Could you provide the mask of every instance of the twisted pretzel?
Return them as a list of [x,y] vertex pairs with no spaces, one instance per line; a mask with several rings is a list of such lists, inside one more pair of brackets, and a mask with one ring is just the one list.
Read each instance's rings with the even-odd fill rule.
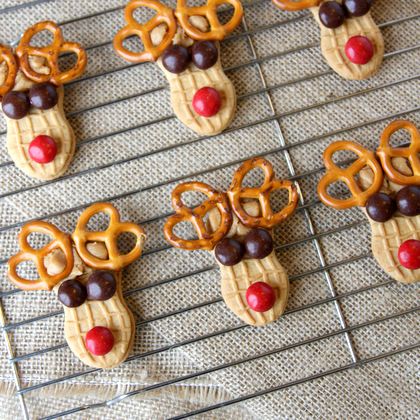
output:
[[[178,0],[175,14],[180,24],[189,37],[195,40],[223,40],[227,34],[231,33],[240,23],[243,15],[243,8],[241,2],[238,0],[207,0],[207,4],[205,6],[193,7],[186,6],[187,0]],[[217,15],[217,7],[227,3],[232,5],[234,9],[233,15],[230,21],[224,25],[221,24]],[[190,23],[188,19],[192,16],[203,16],[208,20],[210,27],[210,32],[204,32],[201,31]]]
[[[176,214],[170,217],[166,222],[164,228],[164,233],[166,238],[173,246],[189,250],[195,250],[199,249],[212,250],[217,243],[228,233],[232,223],[232,214],[226,194],[217,191],[205,183],[198,182],[182,183],[176,187],[172,193],[172,204]],[[187,240],[180,238],[174,234],[173,230],[176,225],[185,221],[190,222],[196,230],[199,239],[195,240]],[[209,198],[199,206],[193,209],[186,207],[181,198],[181,194],[188,191],[199,192],[204,194]],[[217,208],[221,216],[221,220],[219,228],[213,232],[209,232],[204,219],[205,215],[214,208]]]
[[10,49],[0,44],[0,67],[4,62],[6,67],[5,72],[4,80],[0,88],[0,97],[5,95],[7,93],[13,88],[18,69],[18,65],[14,55]]
[[[239,169],[235,172],[231,186],[227,193],[229,197],[233,211],[244,225],[248,227],[261,227],[269,229],[283,221],[293,213],[298,203],[298,195],[296,187],[289,181],[276,179],[274,173],[273,168],[270,162],[262,158],[254,158],[243,163]],[[270,200],[270,196],[274,191],[283,189],[287,190],[289,194],[289,200],[288,205],[278,212],[274,213],[271,207]],[[255,168],[260,168],[263,170],[265,177],[263,184],[257,188],[247,188],[242,186],[243,180],[248,173]],[[256,199],[260,202],[262,217],[251,217],[244,209],[242,203],[244,199]]]
[[[117,33],[113,42],[114,48],[119,55],[127,61],[136,63],[148,61],[156,61],[164,51],[171,43],[176,33],[177,26],[175,17],[172,9],[155,0],[133,0],[125,7],[125,18],[127,25]],[[140,7],[147,7],[154,10],[158,13],[145,24],[138,23],[134,17],[134,11]],[[140,52],[132,52],[123,47],[123,43],[127,38],[132,36],[136,36],[140,38],[144,47],[144,51]],[[167,31],[161,43],[156,47],[151,40],[151,31],[161,24],[166,24]]]
[[[72,237],[78,252],[83,261],[89,266],[95,269],[118,271],[129,264],[140,256],[142,251],[144,241],[146,236],[143,229],[139,226],[133,223],[125,222],[120,222],[120,216],[116,208],[109,203],[96,203],[85,210],[80,217]],[[109,227],[104,231],[87,231],[87,225],[90,219],[98,213],[106,213],[109,217]],[[121,255],[118,248],[118,236],[126,232],[133,233],[136,237],[136,243],[133,249],[127,254]],[[103,242],[108,252],[108,259],[100,259],[96,257],[87,250],[87,242]]]
[[[401,185],[420,185],[420,134],[415,125],[408,121],[398,120],[387,126],[382,135],[379,148],[377,150],[377,154],[379,157],[385,173],[390,180]],[[391,136],[400,129],[407,130],[411,135],[411,144],[407,147],[392,148],[389,142]],[[393,166],[392,158],[400,157],[405,158],[409,161],[413,174],[412,176],[406,176],[402,174]]]
[[[324,152],[324,161],[327,172],[318,184],[318,194],[322,202],[327,205],[339,209],[344,209],[356,206],[364,206],[371,195],[379,191],[383,183],[383,172],[379,163],[376,159],[374,153],[353,142],[347,141],[340,141],[331,144]],[[347,168],[340,168],[333,162],[332,158],[335,153],[342,150],[347,150],[356,154],[358,158],[352,165]],[[346,199],[338,199],[333,197],[328,194],[327,190],[329,186],[337,181],[341,181],[345,183],[353,196]],[[369,166],[374,175],[373,182],[369,188],[363,191],[356,181],[355,177],[365,166]]]
[[[15,285],[24,290],[50,290],[63,279],[70,275],[74,264],[74,260],[71,243],[69,235],[62,232],[51,224],[41,221],[36,221],[24,225],[19,235],[19,244],[21,251],[17,254],[10,258],[8,265],[8,274],[10,279]],[[60,273],[52,276],[48,274],[47,270],[44,264],[44,258],[55,249],[60,249],[64,254],[66,262],[66,268]],[[39,278],[35,280],[24,279],[17,274],[17,266],[24,261],[33,261],[37,268]],[[49,244],[39,249],[35,249],[30,246],[27,240],[28,236],[34,232],[50,236],[52,240]]]
[[318,6],[321,2],[323,0],[272,0],[273,3],[278,7],[284,10],[291,11],[297,11],[309,8]]
[[[21,69],[28,78],[37,83],[41,83],[49,81],[57,85],[67,83],[82,74],[86,67],[87,63],[87,56],[85,51],[78,43],[70,42],[65,42],[61,30],[55,22],[48,21],[38,23],[26,30],[16,50],[16,52],[20,60]],[[49,31],[53,36],[53,40],[51,44],[44,47],[39,47],[31,46],[30,43],[33,37],[44,30]],[[59,56],[64,53],[74,53],[77,57],[77,62],[71,69],[61,72],[59,66]],[[29,56],[38,56],[44,58],[49,68],[49,74],[42,74],[33,70],[30,64]]]

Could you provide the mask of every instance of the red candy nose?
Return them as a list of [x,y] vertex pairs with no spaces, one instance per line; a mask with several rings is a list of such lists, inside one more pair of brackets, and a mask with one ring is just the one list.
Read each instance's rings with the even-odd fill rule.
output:
[[48,163],[54,160],[57,154],[57,145],[55,141],[52,137],[45,135],[39,135],[32,140],[29,146],[28,152],[31,159],[36,162],[43,164]]
[[98,326],[93,328],[87,332],[85,341],[87,350],[92,354],[96,356],[102,356],[110,352],[114,345],[114,337],[112,333],[109,329],[105,327]]
[[401,244],[399,248],[398,254],[398,258],[402,266],[410,270],[420,269],[420,240],[408,240]]
[[372,58],[374,54],[374,48],[372,43],[367,37],[363,36],[354,36],[347,41],[345,48],[345,52],[348,58],[352,63],[360,65],[367,64]]
[[205,87],[198,90],[195,94],[193,98],[192,105],[196,113],[202,116],[207,118],[211,117],[215,115],[219,112],[221,105],[221,97],[219,93],[216,89],[209,87]]
[[274,289],[268,284],[264,282],[257,282],[249,286],[247,290],[246,295],[247,302],[250,308],[256,312],[265,312],[269,310],[274,306],[276,299],[276,295]]

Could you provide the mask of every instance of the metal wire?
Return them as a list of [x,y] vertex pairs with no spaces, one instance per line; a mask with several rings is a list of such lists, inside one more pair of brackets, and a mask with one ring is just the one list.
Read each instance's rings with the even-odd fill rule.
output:
[[[352,362],[346,365],[224,402],[192,411],[172,418],[182,419],[222,408],[293,386],[357,367],[420,347],[420,342],[372,357],[363,359],[358,356],[352,342],[351,333],[355,330],[419,312],[419,306],[354,325],[348,325],[341,309],[341,300],[372,290],[383,288],[392,284],[391,279],[344,293],[337,293],[330,275],[330,270],[373,257],[369,252],[330,264],[326,263],[319,241],[321,239],[365,224],[367,220],[361,220],[323,232],[316,231],[309,209],[319,204],[318,200],[306,203],[299,187],[300,201],[299,211],[303,213],[309,233],[306,237],[280,245],[277,250],[312,242],[318,258],[319,267],[291,276],[292,281],[317,273],[323,274],[330,293],[329,297],[286,311],[285,316],[319,306],[333,304],[340,324],[339,329],[250,357],[219,365],[187,375],[149,385],[102,402],[84,405],[45,417],[45,419],[52,419],[90,409],[112,405],[132,396],[165,387],[302,346],[337,336],[344,336]],[[253,43],[252,35],[309,17],[305,15],[251,29],[244,18],[242,32],[231,35],[229,39],[246,38],[253,55],[252,59],[226,69],[231,71],[250,66],[256,66],[263,88],[242,95],[239,100],[262,94],[266,95],[272,115],[226,130],[233,132],[268,122],[275,122],[279,146],[267,151],[266,155],[282,153],[287,164],[290,179],[299,185],[299,181],[322,172],[322,167],[303,173],[297,173],[289,153],[292,148],[320,141],[325,138],[418,111],[420,107],[404,110],[397,114],[387,115],[361,124],[349,126],[327,134],[305,139],[292,144],[286,143],[280,124],[282,118],[398,85],[419,79],[419,74],[355,92],[284,113],[276,113],[271,96],[272,91],[287,86],[322,77],[333,72],[329,70],[271,86],[267,84],[261,66],[264,62],[311,48],[318,48],[318,44],[307,45],[259,58]],[[89,368],[83,371],[25,387],[21,386],[18,366],[19,362],[66,348],[68,343],[62,343],[26,354],[14,355],[9,333],[23,326],[60,315],[62,311],[49,313],[9,324],[1,301],[22,292],[19,289],[0,292],[0,315],[3,325],[3,333],[24,417],[29,417],[24,395],[36,390],[99,371]],[[58,180],[43,182],[1,194],[0,200],[25,192],[39,189],[64,179],[74,178],[115,165],[119,165],[159,153],[210,139],[204,137],[197,137],[179,144],[173,144],[166,147],[67,175]],[[204,340],[250,327],[245,323],[232,327],[130,356],[126,363],[185,346]],[[185,175],[141,188],[104,198],[108,202],[190,178],[201,176],[225,168],[233,167],[249,157]],[[194,271],[188,271],[182,275],[160,280],[125,291],[125,296],[130,296],[148,289],[165,285],[188,277],[218,269],[213,265]],[[136,327],[141,326],[190,311],[223,302],[221,297],[137,321]],[[173,119],[175,115],[168,115],[151,121],[80,141],[78,147],[110,137]],[[166,85],[71,112],[71,116],[130,100],[166,89]],[[124,8],[120,6],[61,22],[66,25],[117,11]],[[104,72],[86,76],[70,84],[76,84],[143,64],[131,64]],[[36,219],[48,219],[81,210],[92,203],[86,204],[41,216]],[[37,0],[24,4],[13,6],[0,10],[0,14],[52,1],[48,0]],[[379,25],[383,28],[418,19],[420,14],[392,20]],[[420,48],[420,44],[387,53],[386,58],[414,51]],[[0,233],[19,227],[31,219],[0,227]],[[169,215],[163,214],[140,222],[146,224],[162,220]],[[109,45],[110,40],[86,47],[91,51]],[[164,246],[146,252],[144,257],[170,248]],[[262,4],[265,0],[245,4],[245,8]],[[0,170],[12,165],[11,161],[0,163]],[[1,260],[0,264],[5,264],[7,260]]]

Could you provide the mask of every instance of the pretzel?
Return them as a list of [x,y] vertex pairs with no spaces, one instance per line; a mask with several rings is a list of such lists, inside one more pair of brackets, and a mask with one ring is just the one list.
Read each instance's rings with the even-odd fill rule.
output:
[[[120,216],[116,208],[111,203],[96,203],[85,210],[80,216],[72,237],[78,252],[85,264],[95,269],[118,271],[129,264],[140,256],[142,251],[142,246],[145,239],[145,234],[143,229],[139,226],[133,223],[125,222],[120,222]],[[87,226],[90,219],[95,215],[103,212],[109,216],[109,227],[104,231],[88,231]],[[120,254],[118,247],[118,236],[126,232],[133,233],[136,237],[136,243],[133,249],[127,254]],[[108,259],[101,259],[93,255],[87,248],[89,242],[103,242],[108,253]]]
[[[19,235],[19,244],[21,251],[10,258],[8,276],[15,285],[24,290],[50,290],[62,280],[69,276],[73,268],[74,262],[72,247],[69,235],[62,232],[50,223],[39,221],[34,221],[23,226],[22,230]],[[54,275],[49,275],[43,259],[55,249],[60,249],[64,254],[66,262],[66,267],[61,273]],[[40,278],[34,280],[24,279],[17,274],[17,266],[24,261],[31,261],[35,263]],[[35,233],[44,234],[49,236],[53,239],[49,244],[39,249],[35,249],[30,246],[27,239],[31,233]]]
[[[298,194],[295,186],[289,181],[276,179],[274,173],[273,168],[270,162],[262,158],[254,158],[243,163],[239,169],[235,172],[231,186],[227,193],[233,210],[242,223],[248,227],[261,227],[270,229],[290,216],[296,208],[298,201]],[[287,206],[277,213],[273,212],[270,202],[270,196],[274,191],[282,189],[288,190],[289,196],[289,201]],[[263,184],[258,188],[248,188],[241,186],[246,175],[255,168],[260,168],[263,170],[265,177]],[[262,217],[251,217],[244,209],[242,203],[243,199],[256,199],[260,202]]]
[[[41,83],[49,81],[57,85],[61,85],[70,81],[82,74],[86,67],[87,63],[87,56],[85,50],[77,43],[69,42],[65,42],[61,30],[55,22],[48,21],[38,23],[26,30],[22,37],[16,50],[16,52],[20,60],[20,66],[25,75],[31,80],[37,83]],[[53,36],[53,42],[49,45],[42,47],[31,46],[30,44],[33,37],[44,30],[51,32]],[[68,52],[76,54],[77,58],[77,62],[71,69],[64,71],[60,71],[58,60],[60,55]],[[30,64],[29,56],[38,56],[44,58],[50,70],[48,74],[42,74],[33,70]]]
[[[167,220],[164,227],[164,233],[166,238],[173,246],[189,250],[195,250],[199,249],[212,250],[217,243],[228,233],[233,221],[232,214],[226,194],[217,191],[207,184],[199,182],[182,183],[176,187],[172,193],[172,204],[176,213]],[[193,240],[188,240],[180,238],[173,232],[174,227],[178,224],[185,221],[190,222],[196,230],[199,239]],[[188,191],[199,192],[204,194],[209,198],[199,206],[193,209],[186,207],[181,198],[181,194]],[[218,209],[221,219],[219,228],[213,232],[208,231],[204,218],[207,213],[214,208]]]
[[[138,63],[149,61],[156,61],[164,51],[171,43],[176,33],[177,27],[176,20],[172,9],[155,0],[133,0],[125,7],[125,18],[127,25],[117,33],[114,39],[113,44],[116,51],[121,57],[130,62]],[[138,23],[134,17],[134,11],[140,7],[147,7],[154,10],[158,13],[145,24]],[[144,51],[140,52],[134,52],[127,50],[123,45],[123,41],[132,36],[136,36],[140,38],[144,46]],[[167,27],[167,31],[161,43],[156,47],[151,40],[151,31],[159,25],[164,23]]]
[[[327,172],[318,184],[318,194],[322,202],[327,205],[339,209],[344,209],[356,206],[364,206],[371,195],[379,191],[382,186],[384,177],[382,169],[373,152],[369,151],[358,144],[350,141],[340,141],[331,144],[324,152],[324,161]],[[332,158],[335,153],[342,150],[347,150],[356,154],[358,158],[352,165],[347,168],[340,168],[333,162]],[[328,194],[327,190],[329,186],[337,181],[341,181],[345,183],[353,196],[347,199],[338,199],[333,197]],[[367,190],[363,191],[356,181],[355,176],[367,165],[372,171],[374,176],[372,184]]]
[[[227,34],[231,33],[240,23],[243,15],[243,8],[241,2],[238,0],[207,0],[206,6],[192,7],[186,6],[187,0],[178,0],[175,14],[180,24],[189,37],[195,40],[223,40]],[[234,7],[234,12],[232,17],[228,23],[222,25],[217,15],[217,7],[227,3]],[[210,27],[210,32],[204,32],[201,31],[190,23],[189,18],[192,16],[204,16],[208,20]]]
[[16,60],[14,55],[10,49],[0,44],[0,66],[5,62],[6,70],[3,83],[0,86],[0,97],[5,95],[7,93],[13,88],[18,69],[18,64]]
[[294,0],[296,1],[290,0],[272,0],[273,3],[278,7],[284,10],[291,11],[297,11],[314,7],[318,6],[321,2],[323,0]]
[[[377,154],[381,161],[382,166],[385,173],[390,180],[401,185],[420,185],[420,134],[415,125],[408,121],[403,120],[399,120],[393,122],[386,127],[381,137],[380,145],[377,150]],[[389,142],[391,136],[400,129],[407,130],[411,136],[411,144],[407,147],[392,148]],[[395,168],[392,162],[392,159],[397,157],[401,157],[407,159],[410,164],[413,174],[412,176],[405,176]]]

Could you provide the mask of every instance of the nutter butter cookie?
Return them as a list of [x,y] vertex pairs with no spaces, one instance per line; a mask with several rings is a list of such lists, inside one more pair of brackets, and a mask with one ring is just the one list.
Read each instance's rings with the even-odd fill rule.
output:
[[323,55],[332,69],[345,79],[354,80],[360,80],[368,78],[377,72],[383,60],[384,52],[384,41],[380,30],[372,18],[370,10],[374,0],[271,0],[278,7],[287,11],[296,11],[306,9],[310,9],[321,30],[321,47]]
[[[187,7],[187,1],[178,0],[175,11],[157,0],[131,0],[124,11],[127,24],[114,38],[114,47],[118,55],[128,61],[136,63],[148,61],[155,61],[164,73],[170,85],[172,107],[178,118],[187,126],[201,135],[214,135],[223,131],[232,121],[236,108],[236,93],[232,83],[225,74],[221,64],[219,42],[240,24],[243,12],[240,0],[224,0],[218,1],[208,0],[205,5],[198,7]],[[135,19],[134,12],[141,7],[151,8],[156,14],[152,19],[142,24]],[[224,4],[230,4],[234,10],[232,18],[223,25],[217,15],[217,8]],[[140,38],[144,48],[141,52],[130,51],[124,44],[130,36]]]
[[[64,84],[73,80],[82,74],[87,64],[87,56],[85,50],[77,43],[65,41],[58,25],[50,21],[44,21],[36,24],[25,31],[14,53],[10,48],[0,45],[0,95],[2,99],[2,110],[7,122],[7,146],[9,154],[18,168],[31,177],[46,180],[57,178],[67,170],[75,151],[76,141],[74,133],[67,119],[63,108]],[[45,30],[53,35],[53,42],[46,46],[32,46],[32,38]],[[71,53],[76,56],[76,62],[70,69],[61,70],[58,62],[60,54]]]
[[[133,345],[135,326],[133,315],[125,302],[122,292],[122,269],[141,256],[146,235],[142,228],[134,223],[121,222],[118,211],[109,203],[97,203],[86,209],[82,214],[72,235],[64,233],[50,223],[39,221],[30,222],[23,227],[19,237],[20,252],[9,259],[8,272],[10,280],[18,287],[24,290],[54,290],[64,309],[64,330],[66,339],[73,353],[86,365],[99,368],[112,368],[123,362],[127,357]],[[109,216],[109,225],[105,231],[88,231],[87,226],[90,219],[99,213],[103,213]],[[136,237],[136,243],[128,254],[120,254],[117,242],[119,235],[128,232]],[[33,280],[22,277],[17,266],[26,261],[31,261],[35,264],[39,277]],[[31,233],[44,234],[51,239],[49,243],[40,249],[35,249],[28,243],[28,238]]]
[[[393,121],[382,133],[380,145],[375,154],[356,143],[348,141],[340,141],[332,144],[324,151],[324,158],[326,173],[318,184],[318,193],[323,203],[337,209],[345,209],[357,206],[364,207],[372,229],[372,248],[374,256],[383,269],[394,279],[403,283],[413,283],[420,280],[420,135],[418,130],[410,121]],[[342,168],[333,162],[333,155],[340,151],[349,151],[357,154],[357,158],[348,168]],[[393,147],[390,143],[390,137],[400,130],[407,130],[411,136],[411,143],[407,146]],[[330,187],[337,182],[344,182],[352,195],[348,198],[333,196],[330,191]]]
[[[213,252],[221,271],[221,287],[223,299],[229,308],[248,325],[263,326],[278,319],[284,311],[287,303],[289,288],[288,276],[285,270],[279,262],[273,249],[272,228],[292,215],[298,203],[298,196],[296,188],[290,181],[276,179],[270,162],[262,158],[255,158],[245,162],[235,173],[231,186],[227,192],[220,192],[205,183],[191,182],[178,185],[172,193],[172,202],[175,213],[165,222],[164,233],[167,241],[175,247],[187,250],[203,249]],[[245,176],[254,169],[261,169],[265,176],[264,182],[259,187],[245,188],[242,184]],[[269,199],[273,193],[282,190],[288,193],[288,204],[277,212],[272,209]],[[182,194],[188,192],[202,193],[208,198],[194,209],[186,206],[182,199]],[[197,235],[197,239],[185,239],[175,232],[177,225],[186,222],[191,223]]]

